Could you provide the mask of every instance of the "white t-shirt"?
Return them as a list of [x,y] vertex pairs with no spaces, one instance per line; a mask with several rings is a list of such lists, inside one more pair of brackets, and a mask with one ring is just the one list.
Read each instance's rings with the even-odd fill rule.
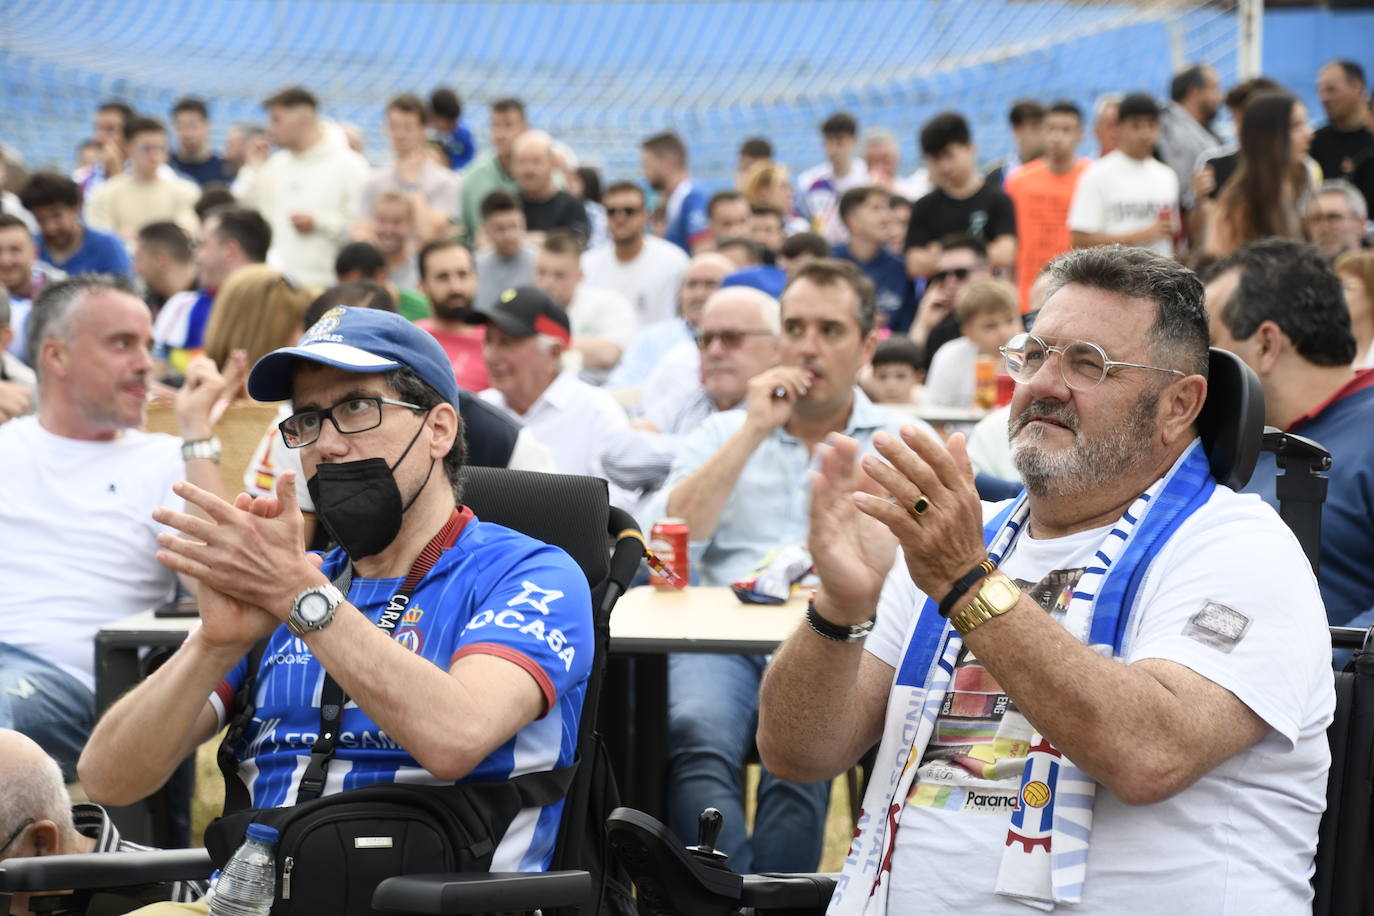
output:
[[113,441],[81,441],[58,436],[45,430],[32,415],[0,425],[0,575],[0,640],[54,663],[93,690],[93,638],[104,624],[161,605],[173,595],[175,575],[156,561],[156,533],[166,529],[150,518],[156,506],[182,509],[182,501],[171,492],[172,484],[186,475],[175,437],[129,430]]
[[615,290],[628,299],[634,307],[640,326],[672,318],[676,313],[676,298],[682,275],[689,261],[688,255],[676,245],[661,238],[646,236],[639,256],[628,262],[622,262],[616,256],[614,244],[609,244],[588,251],[581,257],[585,284]]
[[967,450],[971,464],[975,470],[1009,481],[1020,481],[1020,474],[1012,459],[1008,435],[1011,409],[1009,404],[996,408],[976,423],[968,435]]
[[[1153,158],[1138,161],[1116,150],[1087,166],[1077,184],[1069,212],[1068,225],[1071,231],[1116,235],[1142,230],[1157,221],[1162,210],[1169,207],[1177,232],[1179,217],[1179,188],[1177,176],[1167,165]],[[1158,239],[1143,246],[1166,256],[1174,256],[1173,239]]]
[[633,339],[638,329],[638,321],[635,310],[628,299],[616,291],[583,283],[579,285],[567,310],[573,339],[586,338],[608,339],[619,345],[623,351]]
[[937,350],[931,360],[924,388],[922,403],[931,406],[941,406],[967,408],[973,406],[975,391],[975,366],[978,355],[977,345],[969,338],[961,336],[947,342]]
[[[1097,789],[1083,903],[1072,912],[1082,914],[1310,914],[1312,865],[1330,758],[1325,732],[1335,706],[1326,619],[1316,585],[1298,543],[1272,510],[1258,499],[1219,486],[1207,504],[1182,524],[1161,551],[1143,581],[1123,653],[1127,664],[1151,657],[1179,663],[1229,690],[1272,727],[1264,737],[1169,799],[1149,805],[1128,806],[1102,785]],[[1025,916],[1028,907],[993,892],[1012,805],[1016,799],[1025,751],[1013,745],[1025,721],[992,678],[965,650],[959,658],[951,689],[904,809],[892,859],[889,912],[960,912]],[[1022,584],[1070,630],[1082,638],[1087,615],[1062,613],[1083,566],[1090,564],[1107,528],[1044,542],[1023,533],[1001,569]],[[925,601],[900,561],[886,583],[867,651],[896,668],[915,617]]]

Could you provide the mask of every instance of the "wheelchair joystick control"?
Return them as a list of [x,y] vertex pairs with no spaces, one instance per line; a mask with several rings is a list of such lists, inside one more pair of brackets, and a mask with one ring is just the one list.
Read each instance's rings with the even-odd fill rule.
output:
[[705,808],[698,817],[698,843],[694,846],[689,846],[688,850],[705,863],[717,867],[726,868],[727,855],[714,849],[724,822],[724,815],[716,808]]

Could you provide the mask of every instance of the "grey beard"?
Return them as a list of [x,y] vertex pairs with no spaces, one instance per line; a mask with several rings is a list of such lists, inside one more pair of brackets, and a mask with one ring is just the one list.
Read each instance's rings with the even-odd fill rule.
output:
[[[1065,405],[1048,402],[1033,402],[1012,420],[1009,429],[1012,459],[1028,492],[1038,497],[1072,497],[1093,491],[1123,476],[1149,453],[1141,446],[1153,430],[1158,404],[1158,391],[1143,392],[1125,422],[1115,425],[1107,434],[1088,440],[1081,438],[1078,418]],[[1026,427],[1032,415],[1049,416],[1066,424],[1075,436],[1072,447],[1065,450],[1048,450],[1040,446],[1046,435],[1043,427]]]

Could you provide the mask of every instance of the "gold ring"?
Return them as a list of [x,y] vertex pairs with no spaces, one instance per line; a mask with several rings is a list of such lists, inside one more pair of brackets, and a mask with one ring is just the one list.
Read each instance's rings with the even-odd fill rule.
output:
[[910,511],[913,516],[918,517],[923,516],[930,508],[931,504],[927,497],[921,495],[915,501],[911,507]]

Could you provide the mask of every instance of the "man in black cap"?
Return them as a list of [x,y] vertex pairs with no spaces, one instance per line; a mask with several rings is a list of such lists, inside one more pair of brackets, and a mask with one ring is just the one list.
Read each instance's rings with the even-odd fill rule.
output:
[[[493,304],[483,310],[488,322],[484,350],[491,386],[479,394],[484,400],[507,411],[553,450],[558,472],[607,478],[599,456],[610,434],[629,425],[625,412],[609,393],[579,380],[575,371],[562,369],[562,359],[571,342],[569,316],[549,295],[531,285],[504,290]],[[634,495],[611,485],[611,503],[629,510],[635,503]]]
[[1173,170],[1152,156],[1159,137],[1160,107],[1152,96],[1140,92],[1126,96],[1119,105],[1119,147],[1087,167],[1076,188],[1068,218],[1073,247],[1082,248],[1113,244],[1145,247],[1170,258],[1174,253],[1174,238],[1180,230],[1178,179]]
[[[274,498],[238,497],[232,505],[184,482],[174,492],[207,513],[209,522],[172,510],[155,511],[154,519],[187,535],[159,534],[159,561],[197,580],[201,622],[175,656],[102,718],[78,766],[83,785],[94,801],[125,805],[154,791],[189,753],[231,721],[243,730],[233,749],[253,807],[280,807],[351,788],[387,783],[426,785],[506,782],[517,776],[564,771],[572,762],[594,642],[586,576],[563,551],[499,526],[481,522],[460,502],[464,441],[455,376],[441,347],[430,335],[394,313],[340,306],[325,313],[297,344],[261,358],[249,375],[248,392],[260,401],[290,399],[295,412],[279,425],[285,444],[301,451],[303,469],[321,522],[340,546],[322,558],[304,553],[295,473],[283,473]],[[548,867],[563,806],[561,799],[492,826],[492,871],[537,871]],[[249,651],[262,638],[268,644],[251,672]],[[336,735],[322,750],[315,735]]]

